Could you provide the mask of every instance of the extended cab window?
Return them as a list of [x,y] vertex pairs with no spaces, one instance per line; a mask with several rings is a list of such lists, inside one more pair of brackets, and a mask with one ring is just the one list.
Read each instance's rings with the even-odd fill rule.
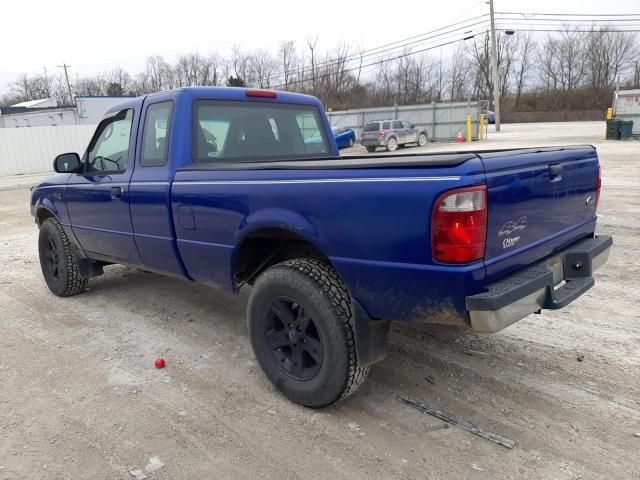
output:
[[144,124],[142,144],[142,154],[140,162],[141,166],[163,166],[167,164],[168,152],[169,132],[173,108],[173,102],[169,101],[150,105],[147,109]]
[[99,125],[94,136],[89,145],[87,152],[86,172],[99,172],[119,173],[127,171],[129,156],[129,149],[133,114],[133,110],[128,109],[121,111],[110,117],[103,120]]
[[289,157],[298,159],[322,157],[330,153],[330,149],[320,114],[317,108],[312,106],[255,102],[200,100],[194,104],[193,158],[195,163],[209,163],[226,160],[257,160],[280,159]]

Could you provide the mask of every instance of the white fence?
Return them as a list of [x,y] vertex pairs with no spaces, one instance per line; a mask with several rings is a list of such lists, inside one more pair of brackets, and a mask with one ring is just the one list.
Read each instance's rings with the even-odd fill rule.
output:
[[68,126],[48,126],[24,128],[0,128],[0,176],[51,172],[53,168],[53,160],[57,154],[69,152],[77,152],[82,155],[95,129],[95,125],[72,125]]

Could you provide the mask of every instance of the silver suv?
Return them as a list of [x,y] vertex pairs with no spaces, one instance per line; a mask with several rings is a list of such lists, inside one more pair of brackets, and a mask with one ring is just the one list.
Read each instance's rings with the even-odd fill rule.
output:
[[410,143],[415,143],[420,146],[425,146],[428,140],[428,133],[426,128],[413,126],[410,122],[403,120],[384,120],[368,122],[365,126],[363,130],[360,143],[365,146],[368,152],[374,152],[378,146],[382,146],[391,152]]

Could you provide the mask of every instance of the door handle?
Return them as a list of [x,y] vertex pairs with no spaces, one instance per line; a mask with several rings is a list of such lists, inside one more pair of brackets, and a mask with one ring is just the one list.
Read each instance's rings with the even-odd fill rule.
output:
[[560,164],[553,164],[549,165],[549,176],[552,180],[557,177],[561,175],[563,171],[563,164],[558,163]]
[[122,193],[123,192],[122,187],[112,187],[111,190],[111,198],[113,199],[117,199],[121,197]]

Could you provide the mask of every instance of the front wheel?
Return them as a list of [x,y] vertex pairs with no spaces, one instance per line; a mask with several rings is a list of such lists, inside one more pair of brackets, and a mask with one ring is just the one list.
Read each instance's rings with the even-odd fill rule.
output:
[[60,222],[54,218],[48,218],[42,224],[40,228],[38,243],[39,256],[42,271],[46,284],[54,295],[63,297],[75,295],[85,290],[89,281],[80,275],[77,256]]
[[398,147],[398,143],[396,139],[394,138],[390,138],[387,142],[387,149],[390,153],[391,152],[395,151]]
[[365,380],[369,367],[360,367],[356,354],[351,300],[345,286],[335,270],[327,264],[311,259],[297,259],[284,262],[271,267],[261,274],[253,286],[249,300],[248,313],[249,334],[256,359],[271,382],[292,401],[313,408],[325,407],[353,393]]
[[422,133],[418,136],[418,142],[417,140],[418,145],[422,147],[426,145],[427,143],[427,138],[426,134]]

